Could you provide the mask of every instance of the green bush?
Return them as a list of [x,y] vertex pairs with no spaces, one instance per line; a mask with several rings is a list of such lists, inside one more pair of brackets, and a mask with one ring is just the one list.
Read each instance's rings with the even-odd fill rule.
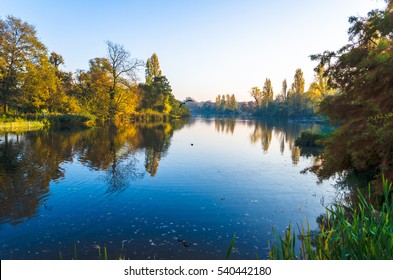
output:
[[301,134],[302,135],[295,140],[295,145],[301,147],[322,147],[320,140],[324,139],[326,136],[322,134],[310,132],[311,131],[305,131],[301,132]]

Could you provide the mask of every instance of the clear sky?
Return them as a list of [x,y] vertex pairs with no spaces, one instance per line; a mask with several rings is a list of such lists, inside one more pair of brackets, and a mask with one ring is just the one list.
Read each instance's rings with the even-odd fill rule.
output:
[[[313,78],[313,69],[317,63],[310,61],[309,55],[323,52],[325,50],[336,50],[347,43],[348,16],[366,16],[371,9],[385,7],[385,2],[381,0],[270,0],[160,0],[122,0],[91,0],[0,0],[0,18],[10,15],[18,17],[36,27],[40,39],[49,49],[62,55],[65,60],[65,70],[73,72],[77,69],[88,69],[88,59],[106,56],[106,46],[105,41],[109,40],[123,45],[134,57],[145,60],[156,51],[163,73],[169,80],[176,98],[183,99],[188,95],[199,101],[212,100],[219,94],[234,94],[239,101],[252,100],[249,91],[254,85],[262,88],[266,77],[272,80],[275,95],[280,92],[282,80],[286,78],[290,87],[296,68],[303,68],[307,87]],[[141,81],[144,81],[144,75],[141,71]]]

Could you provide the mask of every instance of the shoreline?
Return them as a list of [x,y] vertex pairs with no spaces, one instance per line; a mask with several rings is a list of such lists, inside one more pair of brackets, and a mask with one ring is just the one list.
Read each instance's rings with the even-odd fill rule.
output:
[[45,127],[44,123],[40,121],[15,121],[13,122],[0,122],[0,132],[15,132],[28,131],[39,130]]

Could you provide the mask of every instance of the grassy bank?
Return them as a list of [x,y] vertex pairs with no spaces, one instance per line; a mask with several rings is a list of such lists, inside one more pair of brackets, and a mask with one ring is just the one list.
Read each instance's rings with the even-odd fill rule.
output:
[[[359,190],[358,197],[358,201],[352,206],[347,206],[339,204],[327,209],[326,214],[322,216],[317,220],[319,224],[319,230],[315,231],[311,231],[309,226],[298,226],[297,230],[290,225],[287,229],[283,237],[279,236],[279,244],[273,244],[270,249],[270,259],[284,259],[289,260],[293,259],[316,260],[370,260],[393,259],[393,207],[392,184],[382,178],[383,194],[378,201],[382,201],[379,206],[374,206],[371,202],[371,197],[370,190],[365,197]],[[297,244],[300,240],[300,250]]]
[[[49,114],[45,116],[41,114],[25,114],[17,116],[10,114],[8,115],[4,115],[0,120],[0,131],[7,131],[11,132],[16,131],[20,132],[41,129],[47,127],[91,127],[109,125],[108,120],[95,118],[95,117],[89,114]],[[186,116],[178,116],[166,114],[151,110],[147,110],[140,112],[136,112],[128,116],[116,116],[113,121],[113,125],[120,126],[130,123],[164,123],[174,119],[179,119]]]
[[9,132],[20,132],[33,130],[37,130],[50,127],[63,126],[95,126],[96,124],[95,120],[87,116],[81,115],[57,114],[52,114],[45,116],[40,115],[42,114],[26,114],[24,115],[18,115],[20,116],[11,115],[3,116],[0,120],[0,131]]
[[16,132],[25,131],[38,130],[44,128],[46,124],[42,121],[19,120],[18,120],[14,121],[8,121],[6,122],[0,121],[0,131],[9,132]]

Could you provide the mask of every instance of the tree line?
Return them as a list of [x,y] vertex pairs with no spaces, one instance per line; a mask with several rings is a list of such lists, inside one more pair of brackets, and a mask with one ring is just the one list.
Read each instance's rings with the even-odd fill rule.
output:
[[319,105],[321,101],[328,96],[333,95],[336,91],[327,84],[327,79],[324,75],[325,68],[322,66],[315,69],[314,81],[310,85],[307,91],[305,89],[305,81],[302,70],[300,68],[295,71],[293,82],[290,88],[288,88],[288,84],[286,79],[283,80],[280,94],[279,92],[274,100],[274,93],[272,83],[270,79],[266,77],[262,90],[258,86],[253,87],[250,91],[251,96],[254,98],[256,105],[254,109],[255,115],[263,116],[293,118],[300,118],[314,116],[319,110]]
[[[175,99],[168,79],[162,72],[159,65],[158,57],[155,53],[145,62],[133,57],[122,45],[106,40],[107,52],[106,57],[97,57],[89,60],[89,70],[78,69],[75,73],[62,71],[59,67],[64,64],[64,58],[56,52],[49,53],[47,47],[38,39],[35,27],[18,18],[8,15],[4,20],[0,19],[0,94],[1,108],[4,114],[43,113],[82,114],[104,123],[129,119],[132,114],[136,113],[154,111],[159,113],[177,116],[189,115],[189,110],[184,106],[180,106],[181,102]],[[138,83],[138,72],[145,66],[145,83]]]
[[278,118],[299,118],[315,116],[316,113],[319,112],[319,104],[327,97],[334,94],[337,91],[328,85],[327,77],[324,74],[325,70],[324,65],[315,69],[314,81],[310,85],[307,91],[305,89],[305,81],[302,70],[300,68],[296,70],[290,89],[285,78],[283,81],[280,93],[274,98],[274,92],[271,80],[266,77],[262,90],[257,86],[252,87],[250,91],[250,96],[255,100],[247,102],[238,102],[234,94],[228,94],[218,95],[214,102],[209,101],[203,102],[197,102],[188,105],[192,112],[204,114],[227,114],[225,115],[241,114]]

